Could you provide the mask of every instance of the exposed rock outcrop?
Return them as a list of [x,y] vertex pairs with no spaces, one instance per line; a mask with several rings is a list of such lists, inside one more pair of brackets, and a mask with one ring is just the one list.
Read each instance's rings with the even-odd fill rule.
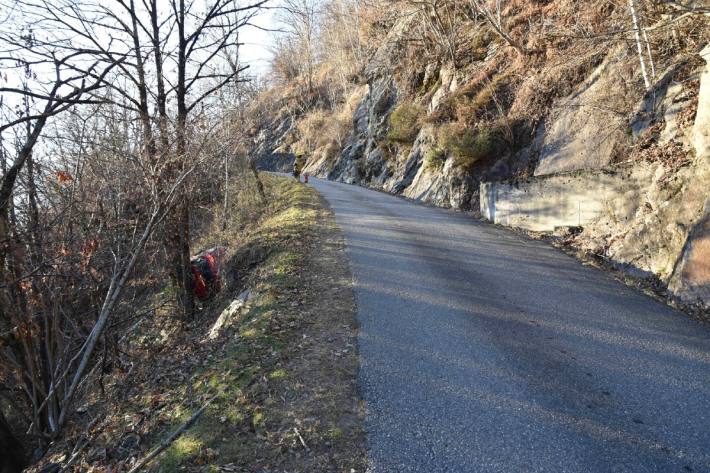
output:
[[630,66],[629,48],[619,46],[609,51],[606,58],[572,94],[556,102],[551,113],[547,118],[543,144],[535,175],[543,175],[582,169],[597,169],[606,166],[610,163],[615,147],[622,142],[629,140],[625,132],[627,120],[626,112],[632,104],[629,99],[633,100],[634,94],[630,92],[629,87],[637,85],[638,80],[634,80],[634,70]]
[[689,177],[693,182],[694,195],[696,204],[704,202],[701,208],[700,216],[690,231],[674,273],[670,282],[670,289],[684,300],[698,300],[710,305],[710,43],[701,51],[701,57],[705,60],[706,64],[701,76],[698,97],[698,108],[691,134],[691,139],[696,153],[695,174]]

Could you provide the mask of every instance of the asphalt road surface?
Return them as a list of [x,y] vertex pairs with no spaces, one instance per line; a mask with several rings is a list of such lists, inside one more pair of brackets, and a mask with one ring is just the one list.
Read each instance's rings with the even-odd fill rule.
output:
[[609,275],[581,263],[548,246],[460,214],[424,206],[355,186],[312,180],[313,186],[327,198],[345,234],[355,282],[359,316],[360,388],[367,405],[366,429],[373,472],[710,472],[710,329],[613,280]]

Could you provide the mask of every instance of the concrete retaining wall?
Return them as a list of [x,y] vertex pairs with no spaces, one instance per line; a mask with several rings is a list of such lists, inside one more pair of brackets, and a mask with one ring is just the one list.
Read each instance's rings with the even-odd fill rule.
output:
[[[710,308],[710,44],[700,54],[707,64],[700,74],[697,113],[692,129],[669,128],[668,110],[673,111],[677,94],[664,98],[658,119],[667,121],[660,139],[672,139],[695,149],[694,158],[687,165],[676,167],[661,163],[643,164],[610,170],[589,170],[541,175],[558,170],[579,167],[576,162],[553,162],[542,172],[538,169],[534,178],[513,183],[490,182],[480,185],[480,207],[482,215],[495,223],[535,231],[553,231],[558,227],[583,226],[584,230],[575,237],[574,244],[581,249],[603,255],[619,267],[637,275],[654,275],[667,284],[671,292],[685,302],[699,302]],[[555,158],[576,158],[575,153],[559,154]],[[597,148],[585,143],[590,152],[600,152]],[[568,133],[569,127],[560,130]]]
[[663,165],[642,164],[616,170],[593,170],[537,177],[513,183],[490,182],[481,184],[480,201],[482,216],[495,223],[529,230],[550,232],[559,227],[582,226],[584,231],[577,237],[576,244],[596,252],[603,251],[609,259],[633,274],[654,274],[667,284],[671,292],[685,302],[699,302],[710,307],[710,198],[707,183],[710,178],[710,160],[698,159],[695,165],[676,171],[673,181],[665,180],[665,169]]
[[480,203],[482,215],[489,220],[498,224],[522,228],[533,231],[552,231],[558,227],[583,226],[602,216],[611,216],[620,221],[632,219],[642,201],[642,196],[652,180],[653,168],[649,166],[637,166],[615,170],[598,170],[582,171],[538,177],[512,183],[491,182],[481,184]]

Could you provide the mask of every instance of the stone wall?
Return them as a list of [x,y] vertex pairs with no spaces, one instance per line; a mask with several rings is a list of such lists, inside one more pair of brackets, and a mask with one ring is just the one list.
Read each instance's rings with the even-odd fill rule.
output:
[[619,268],[640,277],[655,276],[668,285],[670,292],[685,302],[698,302],[710,306],[710,159],[706,156],[695,159],[694,164],[672,172],[662,164],[643,164],[614,170],[582,171],[538,177],[513,183],[490,182],[481,184],[481,214],[494,223],[534,231],[551,232],[560,227],[582,227],[571,243],[575,246],[606,257]]

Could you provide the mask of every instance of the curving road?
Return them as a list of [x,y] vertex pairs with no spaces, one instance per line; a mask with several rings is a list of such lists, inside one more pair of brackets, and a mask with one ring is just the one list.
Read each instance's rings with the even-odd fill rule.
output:
[[347,239],[358,303],[361,392],[367,404],[366,428],[373,472],[710,472],[710,327],[701,325],[550,247],[456,213],[414,204],[399,198],[353,186],[315,180],[313,184],[328,200]]

